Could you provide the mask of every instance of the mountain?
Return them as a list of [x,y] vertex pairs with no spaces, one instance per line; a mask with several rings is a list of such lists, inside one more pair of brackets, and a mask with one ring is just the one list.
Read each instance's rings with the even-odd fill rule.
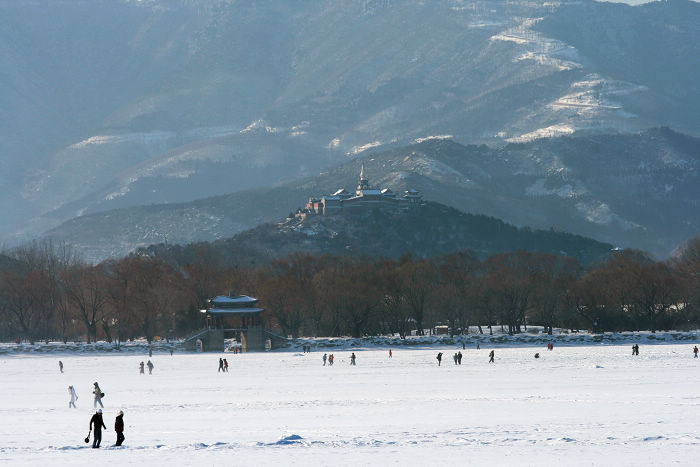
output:
[[527,142],[537,137],[568,134],[584,128],[601,132],[627,132],[662,126],[699,137],[700,4],[678,0],[631,6],[592,1],[532,2],[528,0],[451,0],[419,1],[357,0],[301,2],[290,0],[82,0],[49,2],[0,2],[0,181],[0,239],[7,244],[35,236],[77,215],[154,203],[177,203],[277,184],[318,173],[365,149],[382,145],[405,146],[418,139],[444,134],[461,143]]
[[585,265],[599,261],[612,250],[611,245],[567,233],[518,228],[491,217],[467,214],[438,203],[429,202],[405,212],[387,212],[376,208],[330,216],[292,217],[277,223],[267,223],[240,233],[231,238],[216,241],[207,245],[193,244],[184,246],[159,244],[139,250],[138,254],[156,256],[178,264],[185,264],[194,260],[206,247],[208,258],[216,258],[222,265],[237,266],[262,263],[298,252],[374,258],[383,257],[397,259],[408,254],[421,258],[433,257],[469,250],[482,259],[503,252],[522,250],[570,255]]
[[[412,188],[422,191],[425,200],[440,202],[465,212],[497,217],[515,225],[571,232],[623,247],[635,247],[664,258],[682,242],[700,233],[700,139],[679,134],[664,127],[637,133],[604,135],[583,133],[522,143],[511,143],[502,147],[464,146],[450,140],[430,139],[411,145],[383,151],[369,151],[361,155],[371,184],[376,187],[388,187],[397,192]],[[357,184],[360,166],[359,160],[352,160],[315,176],[265,189],[256,189],[184,203],[128,208],[87,215],[73,219],[48,232],[54,241],[71,243],[90,260],[97,261],[113,256],[122,256],[135,248],[157,243],[184,243],[225,238],[264,222],[274,221],[304,205],[309,197],[331,193],[342,187],[352,192]]]

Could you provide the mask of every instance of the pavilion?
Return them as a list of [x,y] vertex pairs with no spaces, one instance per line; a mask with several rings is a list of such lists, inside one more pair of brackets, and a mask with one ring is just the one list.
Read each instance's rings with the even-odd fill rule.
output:
[[208,300],[210,307],[201,311],[205,316],[205,327],[207,331],[202,337],[204,351],[221,351],[224,346],[224,339],[236,338],[241,343],[243,352],[250,351],[265,351],[265,331],[262,313],[263,309],[256,306],[258,299],[244,295],[236,295],[232,290],[228,296],[218,296]]

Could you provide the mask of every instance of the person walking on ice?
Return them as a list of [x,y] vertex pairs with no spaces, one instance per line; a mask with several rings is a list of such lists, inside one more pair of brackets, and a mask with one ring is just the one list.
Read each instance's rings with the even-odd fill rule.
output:
[[439,352],[436,357],[439,366],[441,365],[442,355],[443,355],[442,352]]
[[495,363],[495,362],[494,358],[495,354],[494,350],[491,350],[489,354],[489,363]]
[[117,432],[116,446],[121,446],[125,438],[123,434],[124,428],[123,415],[124,415],[121,409],[115,419],[115,423],[114,427],[116,434]]
[[355,352],[353,352],[350,357],[350,364],[354,366],[355,364],[356,366],[356,357],[354,353]]
[[69,393],[71,398],[69,403],[69,407],[77,408],[75,404],[75,402],[78,398],[78,397],[73,386],[71,385],[69,386],[68,387]]
[[392,352],[391,348],[390,350],[389,348],[389,358],[391,359],[393,355]]
[[139,374],[145,374],[144,369],[144,363],[142,360],[139,365]]
[[698,358],[698,354],[699,350],[697,346],[698,345],[694,346],[693,352],[694,354],[694,358]]
[[98,403],[102,408],[104,408],[104,406],[101,400],[104,395],[104,394],[101,390],[97,382],[94,382],[94,388],[93,392],[94,396],[94,405],[95,409]]
[[149,375],[152,374],[153,369],[154,367],[153,363],[149,360],[148,359],[147,366],[149,371]]
[[224,372],[228,372],[229,370],[229,366],[227,361],[228,360],[224,358],[223,360],[224,366]]
[[102,409],[98,409],[96,413],[92,417],[90,421],[90,430],[93,431],[93,426],[94,424],[93,444],[92,448],[99,448],[100,446],[102,435],[102,428],[106,429],[106,425],[105,427],[102,416]]
[[220,372],[224,371],[224,365],[223,360],[221,357],[219,360],[219,365],[218,372]]
[[327,355],[328,354],[324,353],[322,358],[323,362],[323,366],[326,366],[327,359]]
[[63,365],[62,361],[59,360],[59,367],[60,373],[61,373],[65,372],[63,370]]

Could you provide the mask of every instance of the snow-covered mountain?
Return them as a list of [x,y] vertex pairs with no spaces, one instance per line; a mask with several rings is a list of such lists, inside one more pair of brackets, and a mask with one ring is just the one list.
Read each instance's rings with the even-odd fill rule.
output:
[[[493,216],[518,226],[576,233],[618,246],[644,249],[662,258],[687,239],[700,233],[700,140],[662,128],[632,134],[602,135],[580,132],[574,135],[510,144],[503,147],[466,146],[440,138],[422,140],[406,147],[369,151],[361,155],[372,187],[388,187],[397,192],[411,188],[420,190],[426,199],[454,207],[464,212]],[[352,191],[358,182],[360,162],[355,159],[318,175],[269,188],[259,188],[183,203],[134,207],[91,214],[69,220],[47,233],[57,241],[71,243],[90,260],[98,261],[107,257],[124,255],[136,247],[160,243],[184,243],[225,238],[264,222],[276,221],[305,204],[309,197],[331,193],[342,187]]]
[[0,233],[7,240],[30,237],[74,216],[108,209],[163,202],[181,202],[275,183],[318,172],[364,149],[384,144],[400,144],[433,135],[448,135],[458,142],[519,142],[586,129],[628,131],[663,125],[694,135],[699,135],[700,5],[684,0],[660,2],[635,7],[590,1],[561,2],[436,0],[432,1],[346,0],[296,1],[78,0],[67,2],[1,2],[0,12]]

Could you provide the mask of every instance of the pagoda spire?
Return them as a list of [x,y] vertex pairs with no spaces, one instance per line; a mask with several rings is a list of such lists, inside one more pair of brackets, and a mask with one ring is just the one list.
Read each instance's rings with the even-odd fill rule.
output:
[[361,194],[362,190],[366,190],[369,189],[369,184],[368,180],[365,176],[364,171],[364,161],[362,161],[361,168],[360,177],[357,189],[357,195]]

